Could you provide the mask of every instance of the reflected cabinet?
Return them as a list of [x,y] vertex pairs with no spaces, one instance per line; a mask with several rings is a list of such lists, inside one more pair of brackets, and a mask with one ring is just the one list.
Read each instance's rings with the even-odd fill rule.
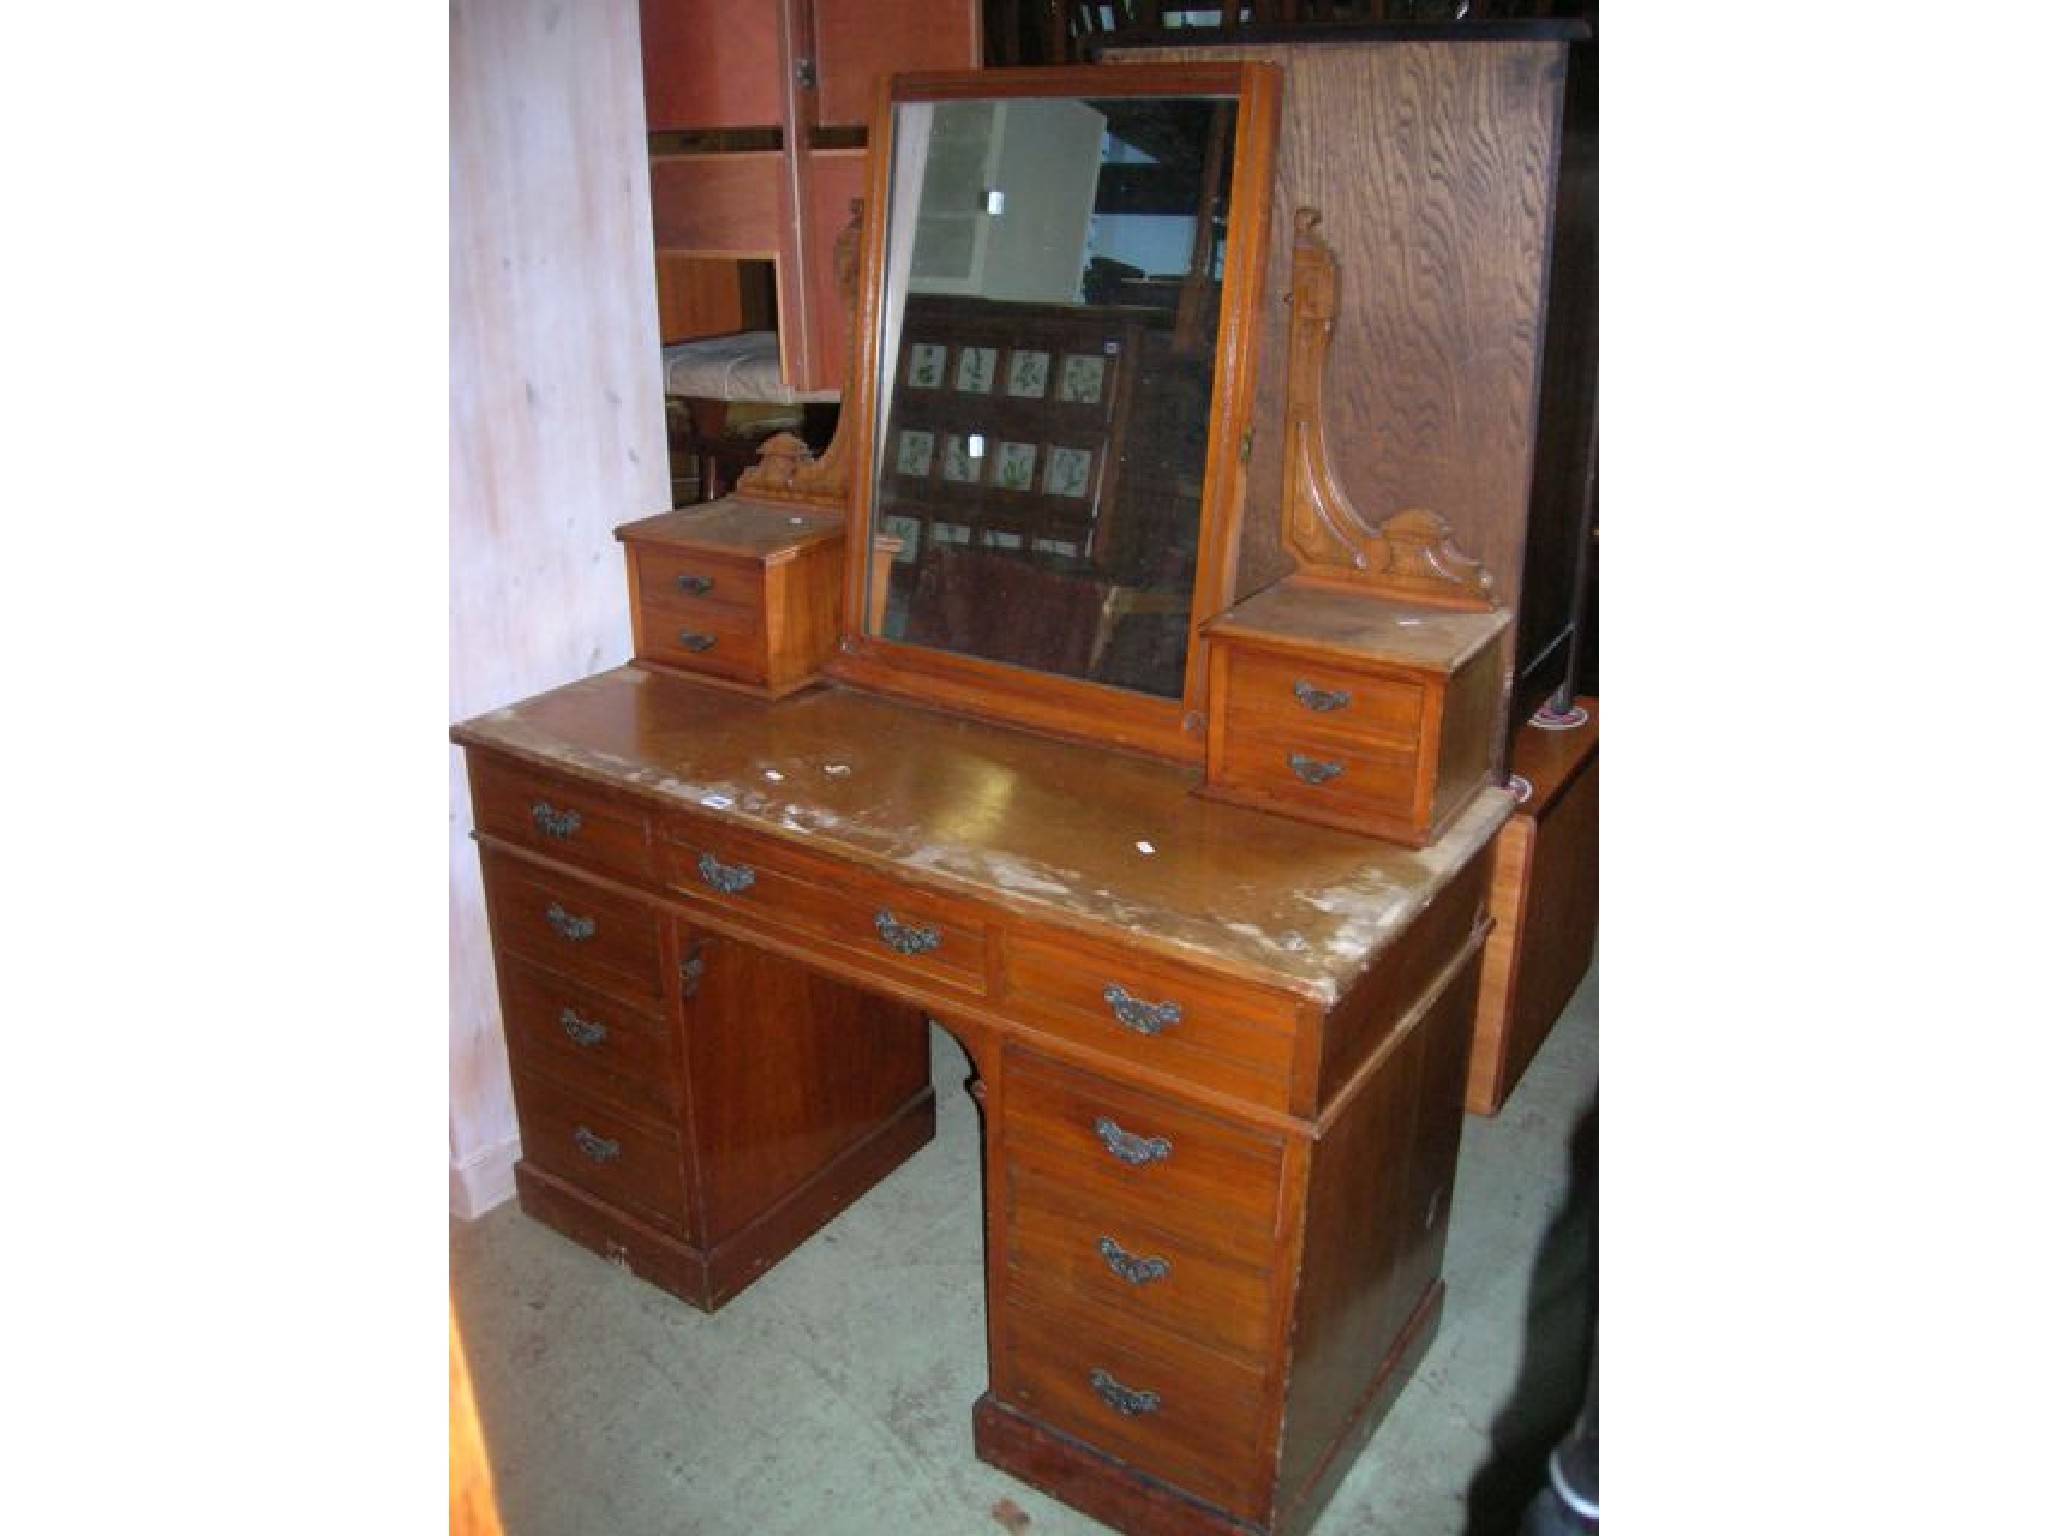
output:
[[[627,523],[635,661],[462,723],[521,1122],[523,1208],[694,1305],[715,1309],[931,1136],[928,1020],[966,1046],[985,1142],[988,1389],[971,1410],[978,1455],[1127,1533],[1306,1531],[1424,1353],[1446,1304],[1441,1278],[1495,839],[1512,808],[1497,754],[1514,619],[1491,573],[1460,548],[1456,511],[1362,504],[1344,484],[1320,424],[1331,328],[1345,252],[1324,240],[1315,212],[1274,206],[1275,151],[1287,72],[1275,63],[1233,61],[897,76],[877,97],[860,257],[857,352],[838,439],[820,460],[784,444],[726,500]],[[1286,473],[1252,474],[1261,379],[1287,400]],[[1248,524],[1287,568],[1241,591]],[[1275,288],[1291,296],[1284,324],[1265,323]]]

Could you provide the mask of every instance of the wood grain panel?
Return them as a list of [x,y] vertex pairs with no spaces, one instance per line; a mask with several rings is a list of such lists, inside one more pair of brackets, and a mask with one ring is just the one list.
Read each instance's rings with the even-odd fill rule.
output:
[[739,152],[724,154],[662,154],[649,159],[654,244],[658,249],[704,256],[779,259],[783,243],[783,207],[779,185],[780,157],[772,153]]
[[818,121],[830,125],[865,125],[869,120],[878,78],[891,73],[978,68],[981,64],[981,6],[973,0],[951,0],[938,4],[876,4],[871,0],[811,0],[819,78]]
[[643,82],[648,129],[654,131],[770,126],[777,124],[782,75],[779,50],[781,0],[639,0]]
[[[1491,571],[1502,603],[1516,604],[1523,569],[1553,184],[1556,176],[1564,42],[1326,43],[1145,51],[1145,58],[1272,60],[1287,66],[1272,238],[1284,252],[1295,207],[1316,207],[1341,270],[1325,422],[1336,474],[1362,513],[1375,520],[1408,508],[1428,508],[1447,519],[1459,548]],[[1284,369],[1261,369],[1250,483],[1277,491],[1281,478]],[[1291,570],[1274,519],[1248,522],[1238,592],[1256,592]],[[1286,336],[1285,275],[1277,272],[1266,293],[1268,335]]]

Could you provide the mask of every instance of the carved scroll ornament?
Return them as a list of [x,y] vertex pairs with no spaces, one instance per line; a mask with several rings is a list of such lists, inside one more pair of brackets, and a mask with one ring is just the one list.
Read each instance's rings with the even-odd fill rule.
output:
[[851,200],[849,222],[834,243],[834,279],[847,319],[848,385],[842,389],[842,407],[834,437],[821,456],[813,456],[807,444],[793,433],[778,433],[768,438],[757,452],[757,463],[741,473],[734,487],[737,493],[761,499],[843,509],[849,496],[854,412],[851,408],[857,347],[855,334],[859,292],[858,278],[864,207],[862,199]]
[[1295,213],[1282,495],[1282,539],[1304,574],[1411,601],[1463,609],[1486,610],[1495,607],[1490,573],[1456,548],[1449,525],[1438,513],[1420,508],[1399,511],[1374,524],[1355,507],[1334,474],[1324,436],[1323,392],[1337,307],[1337,265],[1319,229],[1321,212],[1304,206]]

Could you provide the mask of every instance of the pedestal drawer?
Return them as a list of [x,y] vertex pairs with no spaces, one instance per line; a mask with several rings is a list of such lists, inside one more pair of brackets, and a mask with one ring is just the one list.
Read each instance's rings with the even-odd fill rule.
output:
[[1008,1171],[1007,1263],[1017,1282],[1041,1293],[1060,1296],[1100,1314],[1165,1329],[1193,1343],[1230,1355],[1252,1369],[1262,1366],[1273,1335],[1269,1267],[1220,1259],[1173,1229],[1177,1211],[1147,1201],[1100,1199],[1090,1188],[1012,1160]]
[[999,1365],[995,1374],[997,1395],[1028,1415],[1177,1487],[1240,1514],[1257,1517],[1270,1479],[1262,1444],[1267,1419],[1263,1375],[1086,1311],[1029,1297],[1005,1308],[995,1331]]
[[545,855],[611,873],[644,878],[654,873],[648,817],[572,781],[516,767],[472,751],[469,760],[474,814],[477,830],[530,848]]
[[537,1071],[560,1079],[586,1093],[600,1095],[671,1122],[675,1111],[670,1029],[662,1016],[508,954],[500,965],[501,993],[508,1045],[515,1070]]
[[1001,1138],[1008,1165],[1044,1172],[1085,1198],[1113,1203],[1118,1209],[1147,1213],[1164,1229],[1217,1256],[1263,1263],[1269,1258],[1278,1220],[1283,1148],[1278,1138],[1226,1123],[1168,1100],[1017,1050],[1006,1059]]
[[1006,995],[1020,1019],[1139,1064],[1170,1070],[1275,1107],[1286,1107],[1293,1054],[1293,998],[1183,967],[1144,967],[1130,951],[1119,952],[1063,936],[1006,933],[1001,974]]
[[608,1202],[631,1208],[680,1234],[686,1217],[680,1146],[674,1129],[578,1094],[543,1077],[522,1072],[514,1077],[524,1159]]
[[494,938],[500,949],[523,954],[572,977],[626,987],[654,1001],[663,997],[659,914],[650,906],[568,875],[485,849],[481,859]]

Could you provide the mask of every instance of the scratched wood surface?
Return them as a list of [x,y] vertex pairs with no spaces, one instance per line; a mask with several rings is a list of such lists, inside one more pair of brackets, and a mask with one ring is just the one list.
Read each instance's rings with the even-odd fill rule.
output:
[[459,724],[455,739],[821,851],[897,878],[908,869],[938,886],[1055,923],[1109,926],[1124,940],[1172,949],[1327,1001],[1342,993],[1492,836],[1513,805],[1505,791],[1486,789],[1432,848],[1416,849],[1294,822],[1193,796],[1197,773],[1172,764],[1084,747],[827,686],[774,704],[624,667]]
[[[1340,266],[1339,312],[1331,341],[1325,424],[1336,475],[1362,514],[1375,521],[1407,508],[1431,509],[1448,520],[1460,549],[1488,567],[1503,606],[1515,606],[1522,578],[1565,43],[1533,42],[1328,43],[1127,52],[1127,58],[1252,58],[1286,66],[1264,344],[1279,350],[1287,334],[1288,234],[1296,206],[1321,208],[1324,232]],[[1260,370],[1240,593],[1254,592],[1285,575],[1291,564],[1280,546],[1277,517],[1285,367],[1273,354]]]

